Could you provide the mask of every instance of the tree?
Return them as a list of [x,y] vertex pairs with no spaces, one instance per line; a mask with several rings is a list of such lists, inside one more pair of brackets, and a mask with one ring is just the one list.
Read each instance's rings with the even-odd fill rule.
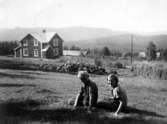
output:
[[70,48],[70,50],[81,50],[81,48],[74,45],[73,44]]
[[111,54],[111,53],[108,47],[105,46],[102,50],[102,52],[101,50],[102,55],[106,56],[110,56]]
[[92,57],[96,56],[100,56],[101,52],[102,51],[98,48],[92,48],[94,49],[89,49],[89,56],[94,56]]
[[161,52],[161,55],[162,53],[161,58],[166,61],[167,61],[167,49],[163,50]]
[[150,62],[151,61],[156,59],[156,45],[152,42],[154,41],[150,41],[147,47],[147,53],[146,51],[147,57],[147,58]]
[[68,46],[64,46],[63,49],[65,50],[69,50]]

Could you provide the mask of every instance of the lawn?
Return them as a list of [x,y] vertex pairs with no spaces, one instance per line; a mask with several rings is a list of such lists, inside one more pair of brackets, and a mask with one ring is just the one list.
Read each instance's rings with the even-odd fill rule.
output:
[[[167,85],[166,81],[153,80],[147,79],[140,77],[133,76],[133,74],[126,73],[125,70],[123,74],[120,70],[120,83],[127,91],[129,103],[128,102],[129,111],[125,113],[121,113],[120,117],[114,117],[111,112],[97,109],[95,112],[89,113],[84,109],[75,109],[71,106],[67,105],[67,102],[69,98],[75,97],[80,87],[80,82],[75,75],[59,73],[48,72],[34,71],[14,70],[4,69],[0,69],[0,124],[57,124],[61,123],[66,124],[112,124],[163,124],[167,124]],[[110,90],[106,84],[106,76],[100,76],[92,75],[91,78],[93,80],[97,83],[99,90],[99,101],[110,96]]]

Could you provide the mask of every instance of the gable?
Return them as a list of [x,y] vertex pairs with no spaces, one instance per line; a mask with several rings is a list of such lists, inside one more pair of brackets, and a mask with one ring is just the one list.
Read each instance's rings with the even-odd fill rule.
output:
[[61,42],[65,42],[64,41],[57,33],[53,36],[55,37],[55,36],[60,39]]
[[63,41],[58,34],[55,34],[49,42],[49,44],[51,44],[53,46],[59,46],[61,41],[62,43]]
[[19,41],[22,42],[26,40],[30,41],[31,40],[35,38],[30,34],[27,34],[24,38]]

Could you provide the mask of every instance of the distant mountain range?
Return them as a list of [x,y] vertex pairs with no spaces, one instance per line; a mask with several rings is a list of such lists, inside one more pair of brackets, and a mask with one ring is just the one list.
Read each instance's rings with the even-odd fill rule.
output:
[[[56,32],[65,40],[64,44],[68,46],[74,45],[85,48],[101,48],[105,46],[109,47],[112,51],[112,49],[117,50],[115,49],[124,50],[130,50],[131,37],[131,33],[127,32],[119,31],[115,31],[108,29],[100,28],[80,27],[57,28],[45,28],[40,27],[36,28],[24,28],[4,29],[0,29],[0,41],[12,41],[16,40],[18,41],[22,38],[28,33],[35,32],[40,32],[44,29],[49,32],[51,31]],[[149,41],[153,41],[157,46],[157,48],[167,48],[167,33],[149,34],[140,34],[134,33],[133,35],[134,49],[138,51],[139,50],[145,50],[146,47]]]

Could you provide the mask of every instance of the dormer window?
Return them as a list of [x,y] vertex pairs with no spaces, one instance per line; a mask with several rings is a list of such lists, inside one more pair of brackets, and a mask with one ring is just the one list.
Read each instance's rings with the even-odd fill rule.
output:
[[34,46],[38,46],[38,42],[35,38],[34,41]]
[[23,46],[28,46],[28,40],[24,40],[23,42]]

